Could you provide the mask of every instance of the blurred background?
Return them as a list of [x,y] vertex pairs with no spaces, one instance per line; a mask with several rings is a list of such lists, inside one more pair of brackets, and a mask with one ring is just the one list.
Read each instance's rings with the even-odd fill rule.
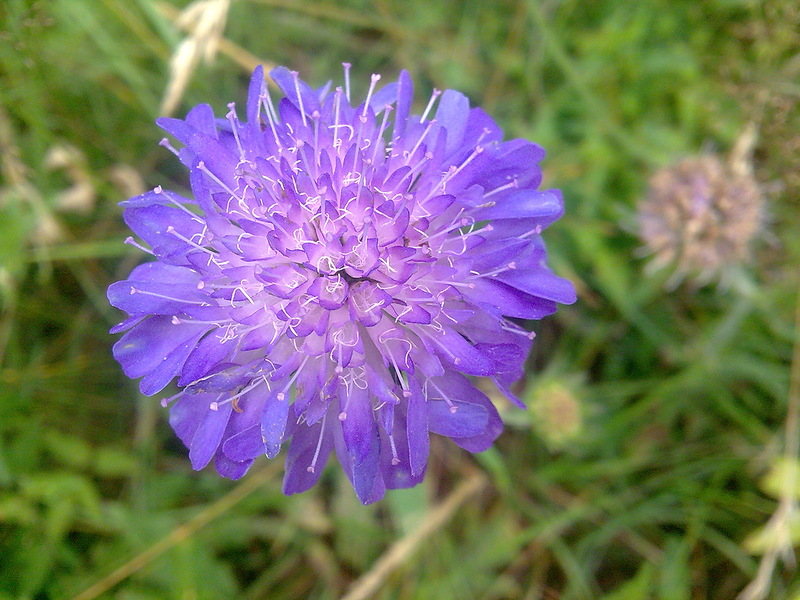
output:
[[[426,599],[800,599],[800,584],[790,559],[800,540],[798,452],[800,353],[796,323],[800,245],[800,8],[794,0],[596,0],[339,0],[5,0],[0,15],[0,599]],[[436,439],[425,484],[361,507],[337,465],[329,465],[320,486],[288,499],[281,494],[282,458],[261,461],[239,482],[226,481],[209,470],[194,473],[156,398],[142,398],[111,357],[109,328],[123,317],[105,301],[105,289],[146,257],[123,242],[128,235],[117,202],[156,186],[185,191],[188,177],[178,161],[162,146],[154,118],[208,101],[221,116],[228,102],[244,103],[249,73],[256,64],[286,64],[315,86],[341,78],[343,60],[353,63],[353,94],[364,95],[373,71],[391,80],[404,67],[415,77],[419,112],[432,87],[459,89],[494,116],[509,137],[528,137],[547,149],[544,186],[563,188],[568,214],[545,233],[553,270],[577,283],[579,302],[532,326],[538,337],[520,393],[529,407],[527,412],[499,403],[508,427],[494,448],[475,457]]]

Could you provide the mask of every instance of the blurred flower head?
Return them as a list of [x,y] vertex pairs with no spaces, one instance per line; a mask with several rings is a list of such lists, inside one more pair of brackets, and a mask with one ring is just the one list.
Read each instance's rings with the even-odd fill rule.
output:
[[534,427],[537,433],[551,450],[560,450],[570,446],[584,433],[584,410],[581,391],[582,385],[580,379],[548,377],[534,384],[527,398]]
[[543,149],[525,140],[502,141],[502,132],[491,118],[456,91],[434,92],[421,116],[411,115],[412,83],[408,72],[382,88],[373,74],[364,102],[351,106],[349,65],[345,65],[345,87],[313,89],[284,67],[270,72],[284,96],[275,106],[269,95],[261,67],[253,73],[243,121],[233,103],[224,119],[217,119],[208,105],[196,106],[184,120],[161,118],[159,125],[185,145],[176,153],[189,172],[192,198],[159,188],[124,202],[124,219],[142,242],[128,241],[155,257],[109,288],[109,301],[130,316],[111,331],[125,332],[113,351],[128,376],[141,379],[141,392],[156,395],[177,377],[178,393],[163,402],[196,470],[212,461],[220,475],[240,478],[260,454],[273,458],[288,441],[284,492],[302,492],[316,483],[331,452],[335,452],[362,503],[381,499],[386,488],[411,487],[425,476],[430,433],[446,436],[468,451],[486,450],[503,427],[494,405],[466,376],[490,376],[516,404],[508,386],[520,377],[533,336],[516,323],[516,319],[538,319],[575,300],[573,285],[549,271],[540,232],[563,214],[558,190],[539,190]]
[[682,279],[688,279],[698,285],[722,278],[729,267],[744,263],[749,257],[750,243],[762,226],[763,199],[757,184],[749,169],[735,168],[714,154],[684,159],[673,165],[657,171],[651,180],[648,195],[638,208],[639,234],[652,256],[652,268],[672,267],[675,271],[669,283],[676,286]]

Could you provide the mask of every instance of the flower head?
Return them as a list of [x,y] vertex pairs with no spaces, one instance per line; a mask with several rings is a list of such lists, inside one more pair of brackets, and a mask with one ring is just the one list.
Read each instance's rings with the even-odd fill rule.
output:
[[647,198],[640,205],[638,214],[640,237],[653,255],[652,269],[673,266],[675,270],[668,285],[674,286],[686,277],[699,285],[723,278],[728,268],[746,261],[749,256],[751,242],[762,227],[764,204],[763,197],[750,170],[734,164],[726,164],[718,155],[708,154],[703,156],[687,158],[657,171],[651,179]]
[[208,105],[196,106],[184,120],[161,119],[158,124],[185,145],[177,154],[190,173],[192,199],[159,188],[124,202],[126,223],[149,248],[131,241],[155,257],[109,288],[109,301],[130,316],[111,331],[126,332],[113,349],[127,376],[142,377],[140,388],[145,395],[157,394],[176,377],[180,392],[162,402],[171,408],[171,424],[188,448],[193,468],[200,469],[213,460],[218,473],[231,478],[241,477],[260,454],[273,458],[288,441],[284,492],[300,493],[316,483],[333,450],[362,502],[380,499],[387,488],[412,487],[425,476],[430,432],[448,437],[473,453],[488,449],[503,427],[495,407],[466,376],[491,376],[515,403],[508,386],[520,376],[533,336],[511,319],[538,319],[575,300],[572,284],[548,271],[540,232],[563,214],[560,192],[538,190],[542,149],[527,140],[502,141],[502,132],[488,116],[456,91],[434,92],[422,116],[411,116],[412,82],[407,72],[381,89],[374,74],[364,102],[352,107],[346,64],[344,88],[314,90],[285,67],[270,74],[285,96],[274,106],[259,67],[252,76],[244,122],[232,103],[225,119],[216,119]]

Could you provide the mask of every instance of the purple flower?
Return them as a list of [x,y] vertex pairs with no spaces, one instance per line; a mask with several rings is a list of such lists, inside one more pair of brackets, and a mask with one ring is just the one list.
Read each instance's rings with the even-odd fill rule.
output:
[[426,470],[430,433],[447,436],[472,453],[487,450],[503,428],[496,408],[467,376],[491,377],[516,405],[508,386],[521,376],[533,336],[514,321],[541,318],[576,299],[572,284],[548,271],[540,233],[564,212],[558,190],[539,190],[543,149],[525,140],[502,141],[502,132],[490,117],[456,91],[434,92],[422,116],[411,116],[412,83],[408,72],[381,89],[374,74],[364,102],[353,108],[350,102],[349,65],[345,65],[345,88],[314,90],[283,66],[270,73],[285,97],[273,105],[260,66],[252,76],[244,122],[231,103],[226,119],[216,119],[209,105],[196,106],[184,120],[164,118],[157,123],[185,145],[177,154],[189,171],[193,199],[158,188],[123,203],[125,221],[147,247],[128,240],[156,257],[108,288],[109,301],[130,315],[111,332],[126,332],[113,349],[127,376],[141,377],[140,390],[155,395],[177,377],[178,394],[162,401],[171,408],[170,423],[188,448],[192,466],[198,470],[213,460],[218,473],[234,479],[243,476],[257,456],[275,457],[288,441],[284,490],[289,495],[313,487],[334,449],[361,502],[380,500],[386,490],[419,484]]

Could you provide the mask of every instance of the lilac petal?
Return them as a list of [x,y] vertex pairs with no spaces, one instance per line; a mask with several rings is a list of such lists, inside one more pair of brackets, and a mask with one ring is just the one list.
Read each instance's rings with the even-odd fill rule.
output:
[[205,413],[211,402],[216,401],[217,395],[213,395],[193,396],[184,394],[170,405],[169,422],[178,437],[184,444],[188,448],[195,433],[204,419]]
[[235,345],[235,340],[226,340],[224,331],[219,329],[210,333],[199,342],[187,360],[177,384],[183,386],[189,385],[208,375],[217,365],[221,364],[232,351]]
[[377,116],[386,106],[395,104],[398,91],[398,82],[393,82],[386,85],[376,92],[371,96],[369,107]]
[[417,367],[425,376],[434,377],[442,375],[445,373],[444,367],[435,354],[427,352],[423,349],[420,349],[412,352],[412,359],[416,369]]
[[165,117],[156,119],[156,124],[162,129],[176,138],[182,143],[187,144],[192,135],[196,132],[196,129],[183,120],[175,118]]
[[157,262],[146,262],[134,268],[129,276],[129,280],[140,282],[159,282],[163,284],[168,282],[171,287],[174,284],[183,284],[195,286],[198,284],[201,278],[196,272],[191,269],[184,267],[169,265]]
[[393,405],[398,402],[398,397],[393,393],[391,381],[388,381],[388,373],[382,376],[383,369],[376,368],[370,365],[367,369],[366,377],[371,395],[376,398],[379,403]]
[[259,121],[258,117],[260,109],[262,92],[264,94],[266,89],[265,84],[266,84],[263,65],[258,65],[254,70],[250,80],[247,101],[247,120],[249,124],[259,125]]
[[476,404],[454,401],[449,403],[442,401],[428,401],[428,428],[430,432],[453,438],[477,436],[484,431],[488,423],[488,413],[484,407]]
[[497,275],[497,279],[510,286],[533,296],[565,304],[572,304],[577,300],[574,286],[571,281],[557,276],[543,267],[537,269],[517,269],[506,271]]
[[189,384],[186,389],[191,393],[226,393],[239,388],[247,384],[252,379],[252,370],[249,364],[245,365],[239,365],[238,363],[227,362],[216,365],[203,377]]
[[377,427],[373,424],[370,437],[370,451],[360,464],[353,464],[353,476],[352,480],[353,486],[360,501],[364,504],[369,504],[381,499],[385,493],[385,486],[379,469],[380,447],[380,442]]
[[350,287],[349,294],[349,308],[351,319],[357,320],[365,326],[370,327],[378,323],[382,317],[384,307],[388,306],[392,301],[392,297],[373,283],[368,281],[359,281]]
[[445,155],[450,155],[462,143],[469,115],[469,100],[462,93],[449,89],[444,91],[440,99],[435,116],[436,121],[444,127],[447,131],[447,144],[445,150]]
[[399,322],[406,323],[430,324],[432,320],[431,313],[424,309],[417,302],[412,302],[397,308],[398,312],[397,319]]
[[409,445],[405,426],[406,420],[406,412],[398,405],[394,418],[394,423],[391,429],[391,436],[386,432],[382,432],[381,439],[382,446],[381,453],[381,472],[386,489],[399,489],[413,487],[422,481],[425,474],[427,463],[423,464],[422,469],[416,473],[412,473],[409,452]]
[[[495,433],[492,429],[495,425],[493,420],[497,413],[489,398],[479,390],[464,376],[458,373],[452,372],[441,377],[431,378],[428,383],[429,426],[432,432],[436,427],[453,433],[441,433],[455,439],[468,441],[484,436],[488,428],[493,435],[499,434],[499,430]],[[431,416],[441,419],[435,423]],[[462,418],[464,423],[458,423]]]
[[536,165],[544,158],[545,152],[541,147],[525,140],[512,140],[501,144],[497,151],[493,154],[487,150],[480,157],[485,163],[486,167],[480,171],[480,177],[471,177],[465,184],[477,184],[482,186],[488,191],[501,187],[516,179],[519,188],[537,187],[541,181],[541,171]]
[[319,88],[315,92],[321,104],[324,100],[328,95],[332,86],[332,81],[328,80],[325,85]]
[[505,397],[516,406],[522,409],[526,409],[527,407],[525,403],[515,394],[511,390],[509,386],[499,377],[492,377],[495,384]]
[[222,228],[218,227],[226,222],[217,213],[217,207],[213,199],[206,175],[198,169],[192,168],[189,175],[190,186],[197,203],[203,211],[206,220],[212,231],[218,231]]
[[369,436],[370,442],[370,449],[366,457],[359,465],[355,465],[344,441],[342,427],[334,427],[334,446],[341,465],[351,482],[358,498],[365,505],[376,501],[383,497],[385,488],[379,469],[380,444],[377,425],[373,422],[372,431]]
[[315,279],[309,288],[307,293],[316,297],[319,305],[328,310],[333,310],[337,309],[343,305],[347,299],[347,286],[341,276],[337,275],[335,276],[322,276]]
[[245,462],[263,454],[263,445],[260,432],[260,421],[264,403],[264,391],[260,385],[256,385],[236,399],[231,399],[233,409],[223,439],[221,450],[228,458],[235,462]]
[[198,304],[207,300],[206,296],[197,290],[196,284],[192,285],[174,284],[167,287],[162,283],[143,282],[134,280],[127,280],[114,283],[107,289],[107,297],[111,305],[124,311],[131,315],[174,315],[184,312],[188,304]]
[[475,453],[484,451],[490,447],[503,430],[503,423],[496,408],[490,400],[484,394],[480,393],[471,395],[470,400],[482,406],[486,409],[488,420],[487,426],[481,433],[474,436],[464,437],[455,437],[451,438],[455,444],[471,452]]
[[517,219],[522,218],[533,219],[544,228],[563,215],[563,200],[559,190],[550,190],[542,191],[527,189],[517,191],[494,205],[476,212],[475,220],[510,219]]
[[295,428],[287,454],[283,490],[287,494],[294,494],[304,492],[313,486],[321,476],[333,446],[333,436],[330,428],[326,427],[326,418],[309,426],[301,424]]
[[142,321],[147,315],[134,315],[117,324],[109,330],[110,334],[122,333],[130,329]]
[[220,475],[229,479],[235,480],[239,479],[246,474],[253,462],[253,460],[248,460],[240,462],[237,462],[230,459],[222,453],[218,452],[217,453],[214,458],[214,465],[216,470]]
[[119,203],[120,206],[126,209],[131,208],[150,206],[156,204],[172,206],[177,204],[184,205],[188,204],[191,205],[196,202],[169,190],[164,190],[160,187],[154,189]]
[[480,139],[482,144],[487,145],[494,142],[500,142],[503,137],[503,131],[497,124],[483,109],[478,107],[470,109],[467,130],[464,141],[464,146],[471,147],[475,145]]
[[520,345],[509,343],[492,344],[488,343],[478,343],[474,346],[480,353],[490,359],[493,364],[493,369],[495,374],[509,372],[507,371],[518,372],[517,365],[521,365],[524,361],[527,354],[527,348],[523,349]]
[[274,389],[268,396],[261,419],[261,433],[264,451],[265,455],[269,458],[274,458],[279,452],[285,434],[289,405],[289,400],[284,393],[278,390],[278,385]]
[[422,473],[426,467],[429,451],[428,419],[426,401],[419,384],[415,377],[410,377],[409,384],[411,395],[408,399],[407,410],[407,424],[406,429],[409,448],[409,461],[411,474],[416,475]]
[[507,265],[517,257],[530,243],[528,240],[510,240],[503,238],[502,239],[488,240],[482,242],[475,246],[472,251],[470,257],[472,261],[470,268],[478,272],[485,272],[493,270],[497,267]]
[[492,362],[482,354],[460,334],[450,327],[443,327],[441,332],[435,337],[430,337],[434,344],[438,356],[457,370],[470,375],[487,376],[492,374]]
[[194,325],[190,324],[174,325],[168,316],[154,316],[147,319],[130,330],[119,340],[113,345],[113,353],[115,358],[122,366],[127,376],[137,378],[145,375],[157,368],[161,362],[165,360],[170,353],[186,341],[207,330],[209,325]]
[[413,99],[413,84],[410,75],[406,70],[402,70],[399,75],[398,81],[397,100],[394,129],[392,137],[395,139],[401,138],[404,134],[408,117],[410,113],[410,109]]
[[223,453],[229,458],[234,461],[244,461],[256,458],[264,453],[264,443],[261,436],[261,428],[259,423],[243,430],[231,436],[223,443],[222,448]]
[[186,239],[191,239],[202,232],[203,226],[202,220],[174,207],[157,204],[153,204],[148,206],[127,208],[123,214],[124,219],[132,231],[152,247],[160,246],[182,248],[186,251],[195,249],[176,235],[177,234]]
[[369,453],[373,442],[371,438],[374,433],[372,407],[367,390],[353,386],[349,392],[342,386],[339,394],[341,411],[338,417],[342,428],[344,441],[354,465],[361,465]]
[[196,130],[213,137],[217,137],[217,126],[213,111],[210,105],[206,104],[200,104],[190,110],[186,117],[186,123]]
[[199,470],[206,466],[214,456],[221,441],[232,409],[231,403],[227,403],[214,410],[207,408],[202,421],[192,437],[189,455],[190,460],[194,469]]
[[192,337],[184,341],[165,357],[159,365],[152,371],[143,377],[139,386],[141,392],[146,396],[151,396],[159,392],[170,383],[171,380],[178,374],[181,369],[200,338],[207,332],[203,330]]
[[[230,189],[234,189],[236,185],[234,178],[239,159],[232,151],[212,136],[197,132],[186,142],[188,148],[195,152],[205,168],[212,173]],[[215,182],[209,184],[214,189],[226,190]],[[196,169],[202,171],[198,162]]]
[[499,281],[484,278],[474,281],[474,288],[470,290],[469,297],[479,306],[490,314],[527,319],[539,319],[556,312],[557,306],[555,302],[530,295],[503,283]]
[[303,368],[298,375],[295,383],[294,413],[296,417],[300,417],[313,399],[319,395],[319,390],[322,389],[326,376],[326,372],[322,369],[309,366]]
[[[302,108],[306,115],[310,115],[314,111],[320,109],[319,100],[318,96],[310,86],[301,80],[287,68],[281,66],[270,71],[270,76],[275,82],[284,94],[286,98],[299,110],[302,102]],[[298,88],[300,96],[298,100]]]

